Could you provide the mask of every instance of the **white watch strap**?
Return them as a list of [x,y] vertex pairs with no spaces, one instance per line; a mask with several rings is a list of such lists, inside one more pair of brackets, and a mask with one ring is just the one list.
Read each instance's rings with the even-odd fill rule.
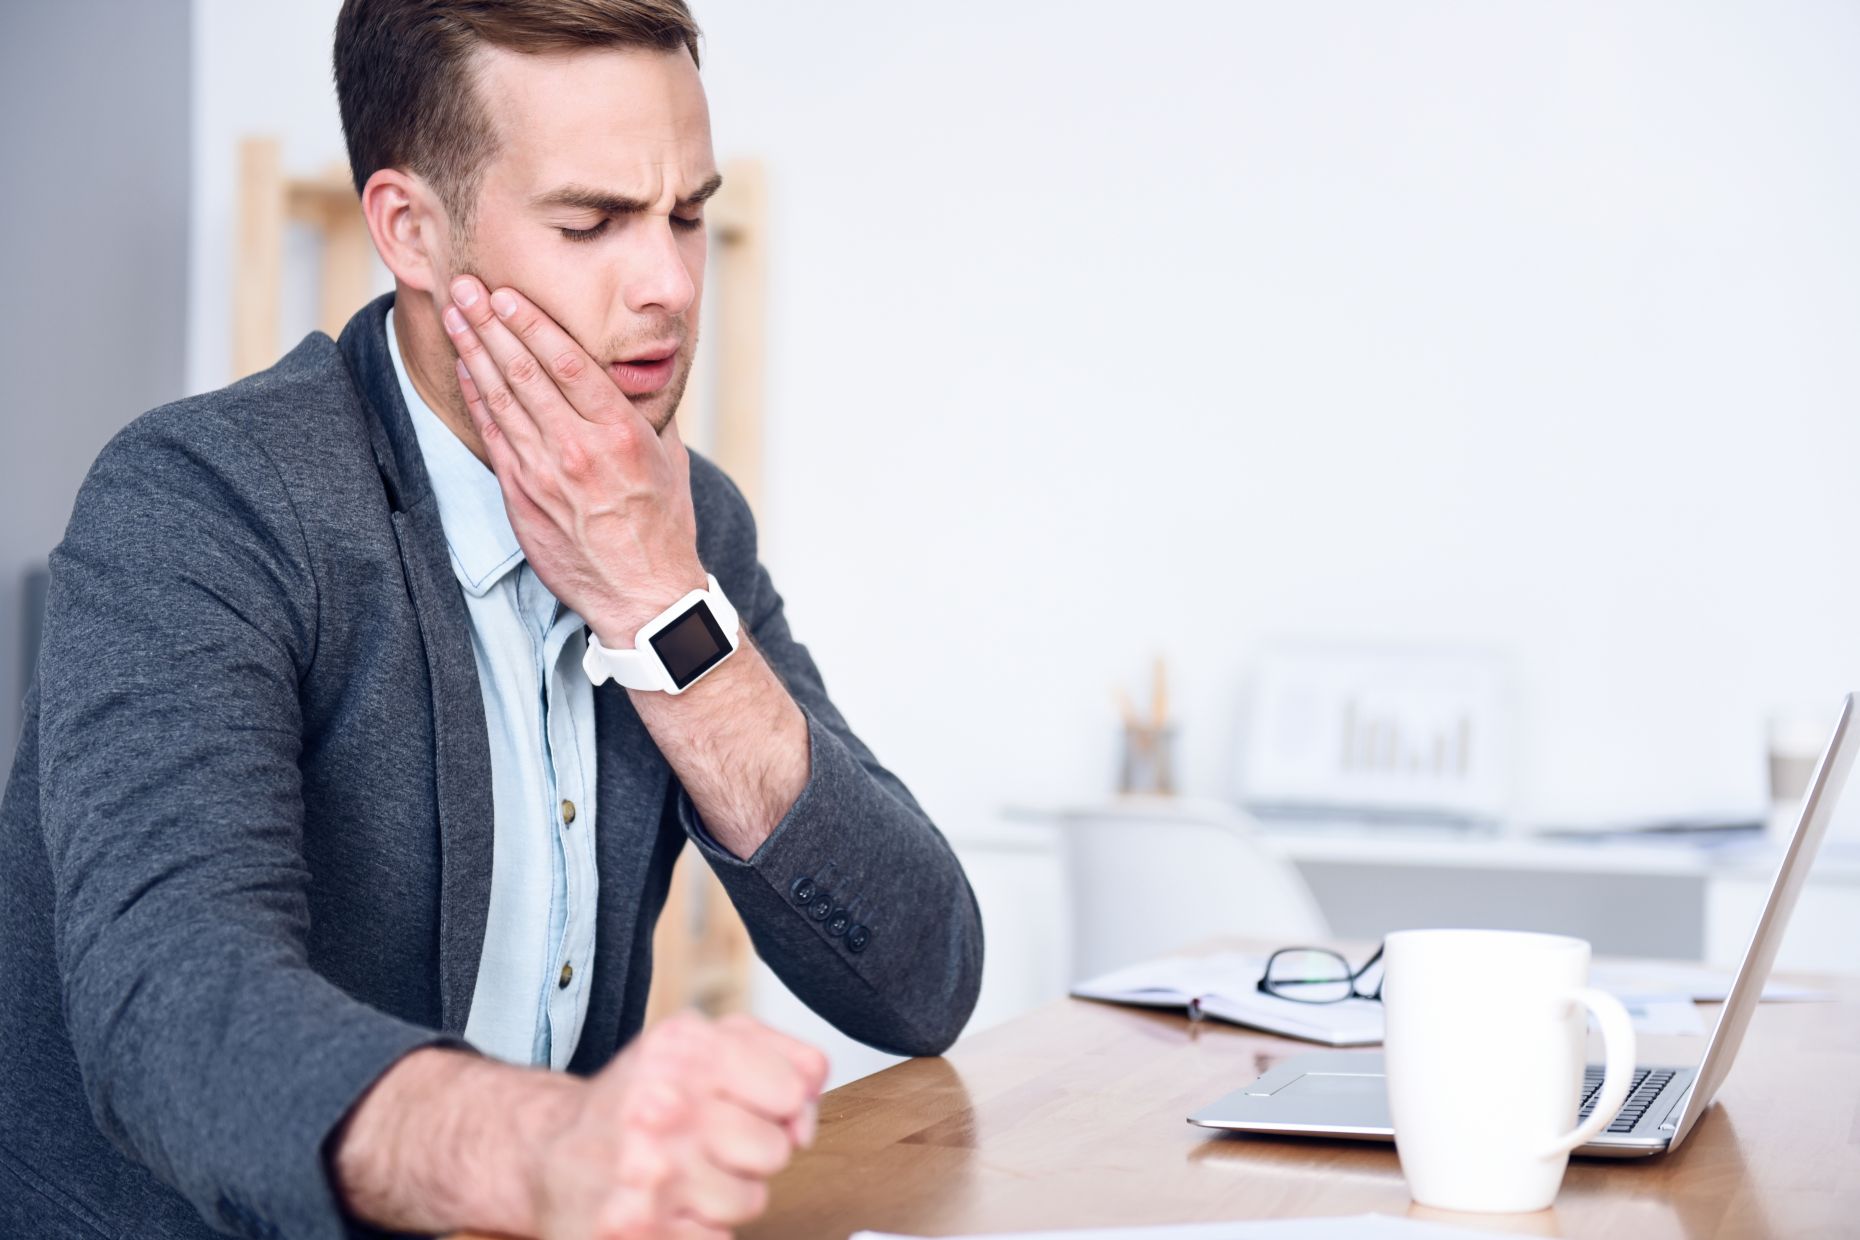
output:
[[648,691],[665,691],[672,687],[660,661],[653,655],[625,649],[614,650],[603,646],[596,635],[590,630],[583,662],[584,670],[596,687],[610,679],[625,688]]
[[[633,649],[605,647],[590,629],[583,661],[584,672],[597,687],[609,678],[625,688],[646,691],[677,692],[658,655],[642,642]],[[728,639],[733,652],[740,644],[740,622],[738,614],[712,573],[707,575],[707,590],[699,592]],[[686,599],[681,599],[642,628],[642,634],[651,629],[657,620],[674,611],[682,614],[689,606]]]
[[740,643],[740,623],[738,615],[733,605],[721,589],[713,574],[707,574],[707,599],[713,614],[729,640],[733,651]]

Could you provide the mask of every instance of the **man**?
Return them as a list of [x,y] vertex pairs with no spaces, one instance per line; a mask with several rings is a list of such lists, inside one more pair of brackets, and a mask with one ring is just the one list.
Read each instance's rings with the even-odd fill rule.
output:
[[811,1135],[822,1056],[745,1018],[677,1017],[641,1034],[652,933],[678,849],[693,840],[743,915],[760,954],[799,995],[847,1034],[900,1054],[940,1054],[973,1010],[982,952],[979,916],[960,866],[909,793],[850,732],[787,624],[740,494],[716,468],[683,448],[674,416],[694,356],[705,255],[702,201],[718,186],[692,19],[678,0],[347,0],[336,27],[336,83],[361,206],[397,289],[355,315],[337,342],[312,334],[268,372],[140,417],[96,461],[54,558],[43,653],[0,823],[0,1234],[335,1237],[365,1227],[577,1237],[717,1236],[764,1208],[767,1181]]

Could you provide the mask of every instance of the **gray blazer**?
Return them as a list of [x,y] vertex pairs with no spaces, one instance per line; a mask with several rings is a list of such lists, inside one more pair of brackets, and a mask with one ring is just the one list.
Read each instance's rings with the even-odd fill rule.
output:
[[[359,1096],[399,1057],[422,1045],[461,1045],[485,931],[493,853],[488,741],[464,605],[382,327],[391,294],[358,312],[337,341],[313,333],[268,371],[141,416],[107,446],[88,475],[53,566],[43,652],[0,816],[0,1235],[69,1238],[207,1235],[334,1237],[350,1234],[326,1173],[326,1140]],[[815,1010],[852,1037],[896,1054],[938,1054],[954,1040],[976,1002],[983,949],[978,910],[959,863],[910,793],[849,730],[757,558],[754,524],[739,491],[712,463],[692,454],[699,551],[807,717],[812,766],[808,786],[776,831],[746,863],[707,843],[690,802],[619,687],[596,690],[600,894],[593,998],[571,1072],[595,1073],[642,1027],[652,936],[679,848],[695,839],[748,925],[757,953]],[[839,909],[870,929],[852,950]]]

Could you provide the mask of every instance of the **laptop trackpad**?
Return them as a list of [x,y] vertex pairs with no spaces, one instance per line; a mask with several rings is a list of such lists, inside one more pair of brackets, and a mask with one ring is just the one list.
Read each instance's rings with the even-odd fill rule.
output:
[[1343,1130],[1365,1135],[1385,1134],[1391,1131],[1385,1077],[1378,1071],[1305,1071],[1265,1096],[1231,1096],[1225,1103],[1226,1118],[1240,1126],[1252,1125],[1282,1131],[1308,1131]]
[[1300,1055],[1283,1061],[1240,1090],[1223,1097],[1190,1118],[1192,1122],[1215,1127],[1242,1128],[1280,1132],[1315,1132],[1346,1130],[1362,1136],[1388,1136],[1391,1130],[1381,1052],[1323,1051]]
[[1373,1075],[1357,1073],[1305,1072],[1270,1096],[1281,1099],[1305,1098],[1318,1099],[1367,1099],[1385,1105],[1386,1091],[1385,1077],[1379,1073]]

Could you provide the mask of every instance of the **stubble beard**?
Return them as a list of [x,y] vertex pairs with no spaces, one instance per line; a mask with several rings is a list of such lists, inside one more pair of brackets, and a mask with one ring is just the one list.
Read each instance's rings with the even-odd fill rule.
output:
[[657,435],[662,434],[678,412],[695,362],[697,344],[695,329],[688,346],[681,350],[679,366],[667,388],[649,398],[660,408],[640,410]]
[[[694,365],[698,341],[698,327],[693,322],[689,327],[687,344],[681,350],[681,363],[672,380],[663,391],[645,399],[656,402],[662,408],[650,410],[635,405],[657,434],[662,434],[678,412]],[[462,235],[456,234],[451,266],[453,270],[447,279],[447,285],[460,274],[476,274],[477,258],[468,232]],[[616,346],[602,354],[591,349],[570,331],[570,336],[604,369],[607,364],[606,357],[617,358],[624,355],[624,348]],[[464,414],[462,398],[460,412]]]

